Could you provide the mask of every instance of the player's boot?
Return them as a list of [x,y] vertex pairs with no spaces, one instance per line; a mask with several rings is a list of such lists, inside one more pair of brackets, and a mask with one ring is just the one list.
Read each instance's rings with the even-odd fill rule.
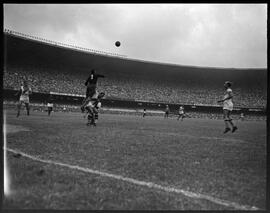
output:
[[232,130],[232,133],[236,131],[238,129],[235,125]]
[[225,128],[224,133],[226,133],[230,131],[231,129],[229,128]]

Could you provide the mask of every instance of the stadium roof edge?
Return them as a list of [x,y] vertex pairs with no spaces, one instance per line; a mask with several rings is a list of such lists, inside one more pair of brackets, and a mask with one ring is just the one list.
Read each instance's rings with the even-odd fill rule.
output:
[[4,34],[7,34],[13,36],[19,37],[25,39],[31,40],[35,42],[40,42],[49,45],[53,45],[62,48],[70,49],[72,51],[80,51],[89,54],[97,54],[106,57],[111,57],[118,58],[123,60],[127,60],[137,62],[147,63],[163,65],[167,66],[171,66],[187,68],[206,69],[213,69],[226,70],[230,69],[239,70],[266,70],[269,68],[260,68],[262,67],[256,68],[244,68],[224,67],[216,67],[204,66],[188,65],[184,65],[164,62],[150,61],[140,59],[130,58],[125,55],[123,55],[97,50],[87,48],[79,47],[74,45],[66,44],[59,42],[53,41],[35,36],[33,36],[7,29],[4,29]]

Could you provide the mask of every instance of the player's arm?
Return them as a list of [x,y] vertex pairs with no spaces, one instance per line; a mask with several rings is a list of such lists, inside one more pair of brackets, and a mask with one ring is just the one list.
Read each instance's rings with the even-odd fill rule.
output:
[[228,97],[218,101],[218,103],[223,102],[232,98],[233,96],[233,95],[232,91],[229,91],[228,93]]
[[100,74],[97,74],[98,79],[100,77],[101,78],[105,78],[105,76]]
[[21,95],[22,93],[22,89],[20,87],[20,90],[16,92],[14,96],[16,96],[16,97]]

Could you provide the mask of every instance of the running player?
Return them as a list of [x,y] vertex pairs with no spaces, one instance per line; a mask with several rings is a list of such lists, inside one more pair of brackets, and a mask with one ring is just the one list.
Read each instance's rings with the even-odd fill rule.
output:
[[17,112],[17,117],[21,116],[20,115],[20,111],[21,107],[22,104],[26,104],[25,105],[27,112],[28,117],[30,115],[29,96],[31,93],[32,95],[32,91],[26,80],[25,80],[23,81],[22,81],[20,89],[16,94],[16,96],[19,95],[19,101],[17,107],[18,111]]
[[96,121],[98,120],[98,116],[99,110],[101,106],[101,100],[104,96],[106,94],[102,92],[98,94],[97,97],[93,97],[91,100],[90,99],[86,105],[85,109],[87,110],[87,120],[88,118],[87,126],[94,125],[92,126],[96,126]]
[[166,105],[165,111],[164,118],[168,118],[170,110],[168,105]]
[[179,121],[180,117],[182,122],[185,114],[184,111],[184,107],[182,106],[180,106],[179,109],[177,121],[178,119]]
[[95,69],[92,69],[91,72],[90,76],[88,78],[85,83],[85,86],[87,86],[86,93],[86,97],[83,101],[81,108],[81,111],[84,112],[85,108],[86,105],[96,92],[96,87],[98,78],[102,78],[106,77],[104,75],[96,74],[96,73]]
[[234,132],[238,129],[234,124],[232,121],[232,118],[230,116],[233,109],[233,104],[232,100],[233,96],[232,89],[231,90],[232,83],[228,81],[226,81],[224,85],[225,91],[226,89],[225,94],[223,99],[218,101],[218,103],[222,103],[223,101],[223,112],[224,116],[225,128],[224,133],[226,133],[231,130],[229,126],[229,123],[232,127],[232,132]]

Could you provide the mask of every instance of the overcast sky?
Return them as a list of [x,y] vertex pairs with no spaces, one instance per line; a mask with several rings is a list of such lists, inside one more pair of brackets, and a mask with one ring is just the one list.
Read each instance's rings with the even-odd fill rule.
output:
[[[267,4],[261,4],[137,4],[13,4],[4,4],[4,28],[60,42],[98,50],[126,55],[130,58],[186,65],[217,67],[252,68],[267,68]],[[117,39],[122,43],[118,49],[114,44]]]

